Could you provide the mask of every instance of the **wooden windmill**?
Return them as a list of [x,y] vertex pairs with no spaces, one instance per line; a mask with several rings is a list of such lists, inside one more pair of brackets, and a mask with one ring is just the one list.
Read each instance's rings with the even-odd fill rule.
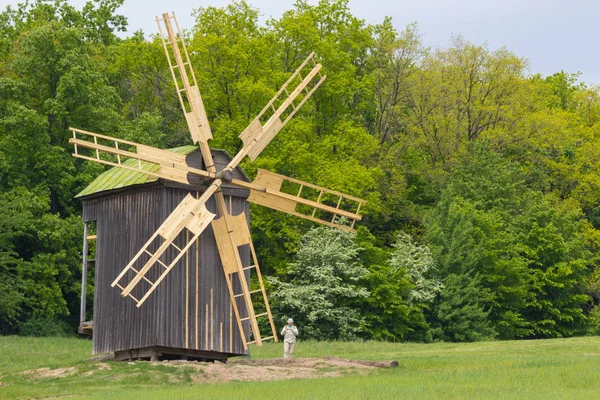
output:
[[[234,215],[223,194],[223,187],[234,186],[249,191],[247,201],[330,226],[352,231],[355,223],[361,219],[359,213],[363,200],[261,169],[253,182],[235,178],[234,171],[246,155],[253,162],[274,137],[296,113],[326,78],[321,72],[322,66],[315,61],[313,53],[308,56],[257,116],[239,136],[243,143],[243,148],[222,167],[215,163],[208,143],[212,135],[205,110],[181,31],[173,13],[162,15],[157,21],[175,87],[193,142],[199,146],[205,169],[189,165],[185,155],[70,127],[73,135],[70,141],[74,146],[73,156],[129,170],[137,171],[153,177],[185,185],[204,184],[203,194],[195,196],[188,194],[152,235],[111,284],[122,296],[131,298],[138,308],[142,306],[206,229],[211,230],[214,235],[230,301],[243,349],[252,343],[259,345],[266,339],[278,339],[245,214]],[[271,333],[262,336],[257,318],[267,317]],[[244,265],[240,251],[243,246],[250,249],[252,265]],[[254,281],[258,283],[259,289],[250,290],[250,273],[255,273]],[[206,205],[209,200],[216,203],[216,213],[210,212]],[[256,314],[254,306],[262,301],[265,312]],[[185,243],[177,245],[176,240],[185,230]],[[142,167],[149,164],[157,167],[151,170]],[[351,225],[339,220],[345,218]]]

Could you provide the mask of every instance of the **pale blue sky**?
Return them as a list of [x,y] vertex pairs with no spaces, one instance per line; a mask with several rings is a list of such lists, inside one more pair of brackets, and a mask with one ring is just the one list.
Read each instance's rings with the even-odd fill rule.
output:
[[[569,72],[582,71],[582,80],[591,84],[600,84],[600,56],[598,42],[600,38],[600,1],[587,0],[413,0],[349,0],[353,14],[371,24],[380,23],[386,15],[392,16],[395,26],[400,30],[409,23],[418,22],[425,45],[436,47],[447,47],[452,34],[462,34],[467,40],[479,44],[487,42],[491,50],[504,46],[518,55],[530,59],[530,72],[546,75],[562,70]],[[174,10],[183,29],[193,26],[192,10],[201,6],[224,6],[229,0],[127,0],[119,12],[129,19],[129,33],[141,29],[146,33],[153,33],[157,30],[154,16]],[[278,17],[286,10],[292,8],[293,0],[247,0],[251,4],[260,9],[264,19]],[[16,5],[20,0],[0,0],[2,10],[8,4]],[[81,7],[87,0],[70,0],[73,5]],[[309,0],[312,5],[318,0]]]

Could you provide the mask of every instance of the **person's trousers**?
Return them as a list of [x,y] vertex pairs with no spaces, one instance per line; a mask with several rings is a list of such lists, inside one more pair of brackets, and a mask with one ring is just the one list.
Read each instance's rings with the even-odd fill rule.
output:
[[286,341],[284,343],[284,359],[292,358],[293,350],[294,352],[295,343],[291,343]]

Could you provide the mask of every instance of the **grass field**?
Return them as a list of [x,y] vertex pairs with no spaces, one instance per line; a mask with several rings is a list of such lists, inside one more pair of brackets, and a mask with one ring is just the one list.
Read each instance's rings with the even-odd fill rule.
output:
[[[462,344],[401,344],[370,342],[353,343],[335,342],[299,342],[295,356],[300,357],[321,357],[327,355],[353,359],[372,360],[398,360],[399,368],[383,369],[367,375],[349,375],[333,378],[301,379],[259,382],[237,382],[221,384],[194,384],[187,369],[153,365],[148,362],[125,363],[109,362],[111,370],[98,370],[96,363],[86,361],[91,355],[91,341],[79,339],[0,337],[0,383],[0,399],[41,398],[144,399],[170,399],[191,398],[214,399],[280,399],[284,397],[303,399],[579,399],[600,398],[600,337],[526,341],[515,341]],[[51,369],[75,367],[77,372],[67,377],[32,378],[22,372],[46,367]],[[260,348],[252,347],[252,358],[280,357],[281,344],[268,344]]]

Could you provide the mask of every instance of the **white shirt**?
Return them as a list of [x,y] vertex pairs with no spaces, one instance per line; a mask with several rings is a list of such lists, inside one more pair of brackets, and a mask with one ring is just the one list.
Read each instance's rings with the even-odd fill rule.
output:
[[284,342],[293,343],[297,342],[296,341],[296,337],[298,334],[298,330],[296,326],[291,326],[285,325],[282,330],[280,334],[284,336]]

